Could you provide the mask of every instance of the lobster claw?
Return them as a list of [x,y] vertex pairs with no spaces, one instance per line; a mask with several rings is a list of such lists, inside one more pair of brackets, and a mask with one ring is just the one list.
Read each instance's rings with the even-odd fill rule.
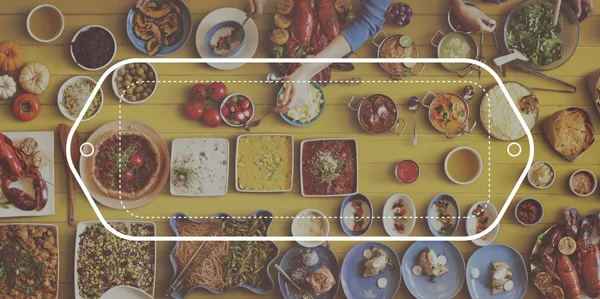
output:
[[35,195],[36,211],[40,211],[43,210],[46,205],[48,201],[48,190],[47,185],[45,181],[41,179],[35,179],[34,182]]
[[573,208],[566,208],[563,213],[564,220],[565,224],[565,230],[563,234],[565,236],[570,237],[574,239],[577,239],[579,229],[581,222],[581,217],[577,210]]

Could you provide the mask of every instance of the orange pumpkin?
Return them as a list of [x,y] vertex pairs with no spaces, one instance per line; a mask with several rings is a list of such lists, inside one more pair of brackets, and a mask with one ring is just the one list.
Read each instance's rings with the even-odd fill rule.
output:
[[0,67],[3,71],[8,72],[12,72],[21,67],[22,63],[23,53],[21,48],[19,45],[10,41],[0,45]]

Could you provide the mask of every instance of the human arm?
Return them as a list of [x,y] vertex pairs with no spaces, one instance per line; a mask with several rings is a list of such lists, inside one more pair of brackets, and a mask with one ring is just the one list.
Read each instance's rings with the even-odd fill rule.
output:
[[465,4],[464,0],[449,0],[452,12],[456,15],[459,20],[466,28],[469,31],[483,32],[490,33],[494,31],[497,25],[496,21],[489,17],[479,9],[473,6]]
[[[344,29],[340,33],[328,46],[315,56],[315,58],[339,58],[343,57],[349,53],[354,52],[367,40],[377,33],[382,27],[385,20],[385,13],[392,0],[362,0],[360,10],[356,18]],[[288,83],[288,87],[280,104],[282,106],[288,105],[285,109],[292,109],[301,105],[304,101],[308,99],[308,81],[322,70],[331,64],[324,61],[324,63],[306,63],[296,70],[291,76],[287,78]]]
[[594,10],[594,5],[593,0],[572,0],[575,12],[578,18],[580,17],[583,11],[585,11],[589,16]]

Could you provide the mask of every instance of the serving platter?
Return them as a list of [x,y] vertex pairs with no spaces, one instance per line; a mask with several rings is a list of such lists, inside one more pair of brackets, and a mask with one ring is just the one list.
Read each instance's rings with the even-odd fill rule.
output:
[[[57,275],[56,290],[56,294],[53,298],[59,298],[60,282],[59,284],[60,276],[60,250],[59,246],[60,242],[58,226],[52,224],[34,223],[0,223],[0,226],[14,226],[19,225],[23,226],[44,227],[52,228],[55,233],[55,242],[57,254],[56,253],[57,262],[56,271]],[[52,298],[51,297],[46,299]]]
[[[268,271],[279,255],[279,248],[275,242],[269,241],[271,245],[276,251],[275,255],[266,263],[267,273],[267,278],[262,285],[255,287],[245,284],[233,286],[223,290],[214,290],[206,287],[198,286],[193,287],[183,290],[174,291],[171,296],[176,299],[182,299],[195,290],[200,289],[209,291],[215,294],[224,294],[234,289],[241,288],[246,289],[256,294],[266,294],[271,292],[274,288],[274,282],[269,271]],[[270,211],[264,210],[257,210],[248,217],[244,218],[244,220],[237,219],[226,213],[218,213],[206,219],[232,219],[239,223],[243,223],[254,218],[263,219],[267,228],[265,233],[268,237],[270,228],[273,222],[273,215]],[[201,224],[208,220],[196,221],[191,219],[186,215],[182,213],[176,213],[169,219],[169,225],[176,236],[180,236],[177,224],[178,219],[186,219],[186,220],[197,224]],[[171,284],[176,278],[179,271],[179,268],[175,259],[175,251],[180,241],[177,241],[174,246],[169,256],[170,261],[173,268],[173,275],[170,281]]]
[[[358,148],[358,143],[356,139],[352,138],[325,138],[321,139],[311,139],[302,141],[300,147],[301,150],[300,155],[300,174],[301,192],[302,196],[307,197],[345,197],[358,194],[359,186],[359,179]],[[355,161],[356,169],[356,174],[355,178],[356,184],[356,188],[352,192],[343,194],[323,195],[310,195],[305,192],[305,187],[303,175],[304,169],[303,164],[304,148],[304,144],[312,142],[316,142],[318,141],[352,141],[354,144]]]
[[[324,266],[328,267],[332,273],[336,283],[329,291],[316,296],[309,287],[301,287],[305,292],[309,292],[314,299],[331,299],[335,298],[338,292],[340,283],[340,271],[336,255],[328,248],[324,246],[318,246],[310,249],[313,249],[319,258],[318,263],[309,269],[313,271]],[[296,265],[295,260],[299,252],[308,249],[300,245],[297,245],[289,250],[283,257],[280,263],[280,267],[289,275]],[[281,293],[285,299],[294,299],[301,298],[299,293],[282,275],[278,273],[278,282]]]
[[[465,282],[465,264],[463,256],[456,246],[450,242],[432,241],[419,241],[412,244],[405,253],[402,262],[402,274],[406,285],[411,294],[415,297],[420,299],[439,298],[453,298],[460,292]],[[432,284],[426,275],[415,276],[412,272],[412,267],[414,266],[420,252],[426,248],[431,248],[438,256],[444,254],[447,258],[446,266],[449,272],[437,278],[436,282]]]
[[[171,194],[175,196],[185,196],[189,197],[196,196],[223,196],[227,194],[228,187],[229,167],[229,142],[227,139],[217,138],[181,138],[172,140],[171,161],[171,167],[170,190]],[[175,172],[177,158],[185,154],[191,154],[193,159],[195,162],[202,161],[202,152],[208,161],[206,166],[206,170],[211,170],[220,169],[224,175],[212,178],[219,183],[224,182],[223,192],[218,192],[218,190],[213,190],[211,184],[208,184],[207,188],[212,190],[205,193],[200,188],[196,190],[188,190],[188,193],[178,189],[175,183]],[[220,163],[220,160],[213,163],[210,162],[210,159],[216,160],[215,153],[206,154],[204,151],[198,152],[198,147],[202,145],[207,146],[207,143],[211,143],[215,145],[215,147],[223,147],[224,153],[224,164]],[[203,168],[199,166],[196,168],[198,172]]]
[[[502,244],[492,244],[478,249],[469,259],[466,270],[467,284],[469,292],[472,298],[490,298],[492,295],[492,289],[488,286],[493,274],[490,265],[494,262],[506,262],[510,267],[512,271],[512,279],[514,286],[512,290],[499,293],[493,296],[493,298],[508,299],[519,299],[524,297],[526,293],[528,285],[528,276],[524,261],[520,254],[512,247]],[[470,270],[477,268],[480,272],[480,276],[476,279],[471,277]]]
[[[76,299],[88,299],[80,295],[79,282],[78,264],[79,260],[79,249],[81,245],[81,235],[85,230],[88,227],[95,225],[103,225],[98,221],[88,221],[84,222],[80,222],[77,224],[75,240],[74,267],[74,293]],[[144,224],[152,227],[153,235],[156,235],[156,225],[154,222],[144,221],[116,220],[107,220],[108,224],[115,223],[129,223]],[[156,272],[157,247],[155,242],[154,244],[154,249],[153,276],[153,285],[152,292],[149,296],[154,297],[155,290],[156,286]],[[138,290],[142,292],[142,290]]]
[[[371,242],[365,242],[357,245],[350,250],[343,261],[340,280],[344,293],[348,299],[392,299],[396,294],[400,286],[402,279],[401,263],[395,251],[386,245],[381,243]],[[369,277],[362,277],[365,270],[363,252],[367,249],[371,249],[377,247],[385,252],[391,260],[391,266],[387,265],[382,273]],[[387,279],[387,286],[382,289],[378,287],[378,280],[382,278]]]
[[117,133],[125,131],[133,131],[144,134],[150,138],[153,143],[157,146],[161,154],[162,159],[159,163],[159,177],[155,185],[151,191],[136,200],[122,200],[110,197],[101,192],[94,182],[92,176],[92,171],[93,155],[89,157],[81,156],[79,165],[81,177],[85,185],[92,196],[96,201],[107,207],[115,209],[133,209],[147,204],[157,197],[169,178],[170,170],[170,154],[166,143],[160,134],[146,124],[140,122],[127,120],[109,122],[99,128],[88,138],[87,142],[96,146],[99,141],[107,134],[112,133]]
[[[43,179],[47,183],[48,199],[44,208],[40,211],[25,211],[18,208],[11,204],[4,208],[0,209],[0,218],[17,217],[31,217],[55,215],[55,176],[54,171],[55,167],[54,142],[54,132],[48,131],[41,131],[39,132],[1,132],[13,141],[13,145],[18,146],[23,139],[29,137],[35,139],[38,144],[38,151],[42,151],[46,153],[50,159],[47,166],[39,169]],[[29,178],[22,178],[9,186],[23,190],[26,194],[34,195],[33,180]],[[1,195],[0,200],[6,203],[6,197]]]

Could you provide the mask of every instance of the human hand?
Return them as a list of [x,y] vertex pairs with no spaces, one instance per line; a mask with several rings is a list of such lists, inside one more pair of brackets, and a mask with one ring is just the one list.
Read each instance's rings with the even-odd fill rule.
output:
[[247,0],[248,2],[248,11],[247,15],[251,17],[251,18],[255,18],[263,14],[263,10],[265,5],[266,5],[268,0]]
[[490,33],[494,31],[497,25],[496,21],[489,17],[479,9],[473,6],[467,5],[462,1],[452,1],[452,10],[455,14],[461,23],[465,26],[467,31],[484,32]]
[[309,82],[310,78],[306,78],[301,69],[299,69],[295,72],[284,81],[284,93],[278,99],[278,104],[280,108],[281,112],[286,112],[292,109],[300,107],[304,102],[308,101],[310,96],[308,91],[309,89]]
[[136,0],[136,8],[140,8],[144,6],[150,2],[150,0]]
[[[575,10],[575,12],[578,18],[580,17],[583,11],[587,12],[588,15],[592,13],[594,11],[594,7],[593,0],[572,0]],[[554,0],[557,1],[559,0]]]

